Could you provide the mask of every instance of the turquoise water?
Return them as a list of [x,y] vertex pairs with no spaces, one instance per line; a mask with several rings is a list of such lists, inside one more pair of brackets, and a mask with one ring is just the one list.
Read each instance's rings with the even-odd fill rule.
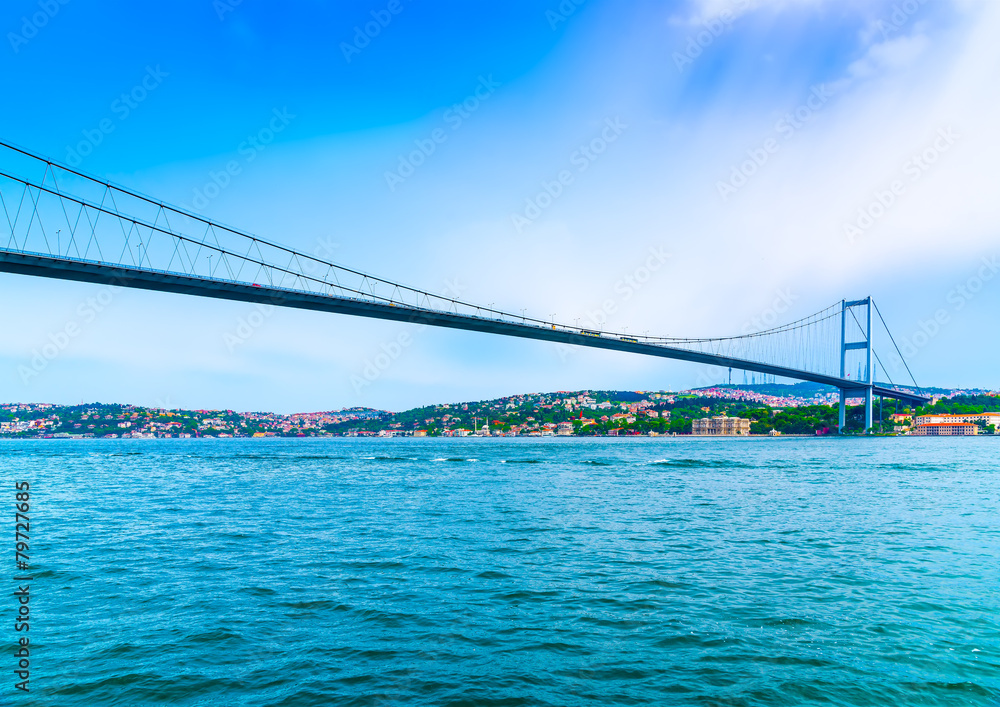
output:
[[995,705],[1000,703],[1000,439],[782,439],[706,440],[661,438],[630,440],[543,439],[389,440],[152,440],[0,442],[0,469],[11,515],[6,542],[13,546],[14,481],[31,483],[31,694],[14,693],[14,557],[9,548],[1,675],[8,676],[0,692],[10,703],[46,705],[809,705]]

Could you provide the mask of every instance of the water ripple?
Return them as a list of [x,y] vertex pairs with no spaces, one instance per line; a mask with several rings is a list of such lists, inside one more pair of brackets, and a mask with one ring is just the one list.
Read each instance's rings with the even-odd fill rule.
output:
[[21,441],[0,444],[0,468],[8,481],[28,479],[32,485],[32,647],[32,700],[41,705],[475,705],[693,705],[718,707],[788,705],[1000,705],[1000,533],[997,465],[991,439],[935,440],[933,447],[906,440],[657,440],[309,440]]

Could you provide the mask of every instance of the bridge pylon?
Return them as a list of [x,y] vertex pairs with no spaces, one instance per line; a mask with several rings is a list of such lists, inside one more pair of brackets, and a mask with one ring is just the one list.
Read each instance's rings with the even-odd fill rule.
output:
[[[865,350],[865,362],[863,374],[859,379],[856,386],[840,388],[839,415],[838,433],[842,434],[846,423],[846,402],[849,392],[855,393],[862,392],[865,402],[865,434],[870,433],[873,423],[873,385],[872,312],[872,299],[870,296],[862,300],[841,301],[841,332],[840,375],[842,379],[847,378],[847,352],[853,350]],[[847,341],[847,328],[849,314],[862,333],[862,339]],[[853,308],[865,308],[864,325],[854,313]]]

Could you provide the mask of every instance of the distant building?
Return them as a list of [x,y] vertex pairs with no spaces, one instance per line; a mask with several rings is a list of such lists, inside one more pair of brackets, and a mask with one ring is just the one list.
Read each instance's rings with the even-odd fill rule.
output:
[[562,422],[557,425],[556,430],[556,435],[561,436],[569,436],[573,434],[573,427],[572,423],[568,422]]
[[717,416],[710,418],[700,418],[692,421],[692,434],[697,435],[730,436],[738,436],[749,435],[750,429],[750,423],[748,419],[736,417]]
[[977,425],[967,422],[945,422],[941,423],[933,423],[919,424],[913,428],[912,435],[923,436],[955,436],[974,435],[978,434],[978,429]]
[[427,435],[427,431],[425,430],[416,430],[412,433],[414,437],[426,437]]

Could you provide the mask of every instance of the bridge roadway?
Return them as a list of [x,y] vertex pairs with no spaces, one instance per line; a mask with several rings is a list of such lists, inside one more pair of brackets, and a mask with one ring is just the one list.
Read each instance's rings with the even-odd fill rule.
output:
[[[559,325],[550,327],[453,313],[439,310],[265,286],[86,260],[9,250],[0,248],[0,271],[10,273],[265,304],[510,336],[647,355],[760,373],[832,386],[845,391],[849,397],[864,397],[867,387],[849,379],[763,363],[605,335],[593,335]],[[873,395],[923,405],[929,398],[875,384],[872,388]]]

